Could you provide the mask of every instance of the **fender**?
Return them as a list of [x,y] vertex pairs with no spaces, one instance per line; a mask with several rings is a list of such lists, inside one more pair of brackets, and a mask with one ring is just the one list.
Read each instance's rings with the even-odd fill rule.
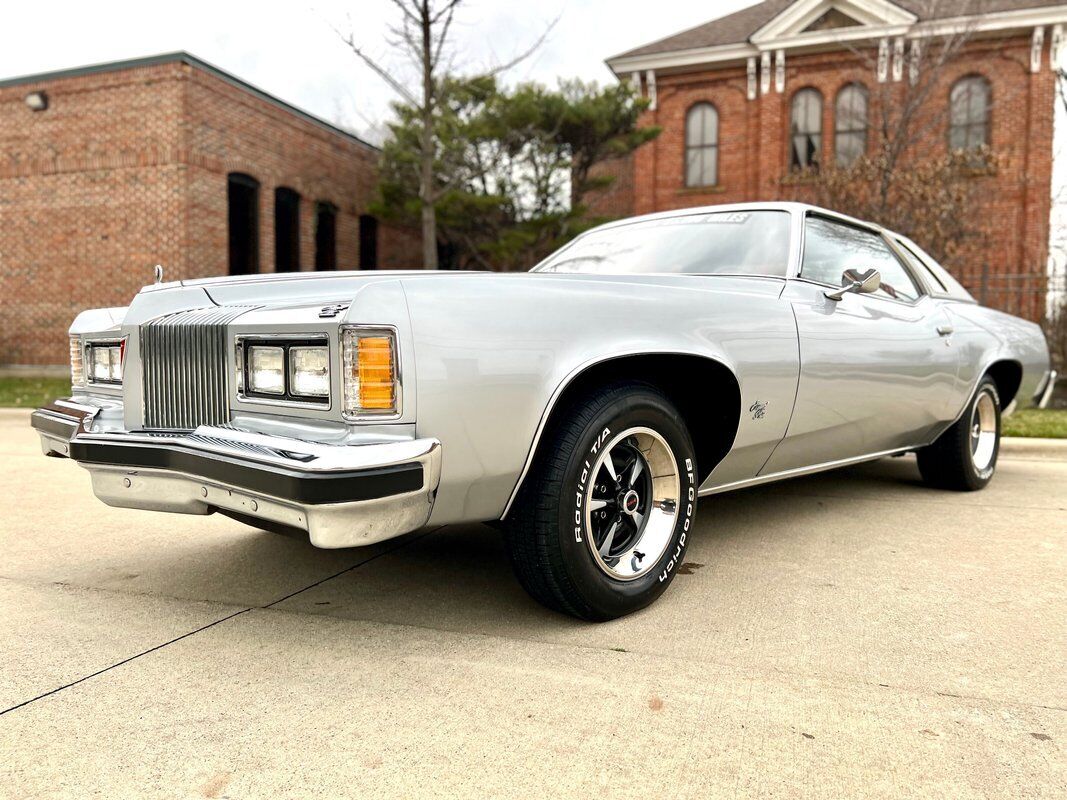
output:
[[679,350],[651,350],[629,349],[589,359],[575,367],[555,388],[540,419],[521,471],[500,518],[502,520],[506,518],[532,465],[538,447],[546,426],[563,393],[581,375],[592,368],[618,359],[637,356],[679,356],[700,358],[726,368],[737,379],[737,372],[735,366],[721,354],[710,355],[693,349]]

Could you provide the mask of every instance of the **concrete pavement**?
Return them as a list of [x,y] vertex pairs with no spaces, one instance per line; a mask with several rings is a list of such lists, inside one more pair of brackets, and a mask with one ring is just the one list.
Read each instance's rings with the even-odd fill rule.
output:
[[222,518],[161,515],[107,508],[92,497],[87,474],[69,461],[41,458],[25,412],[0,411],[0,544],[0,713],[0,772],[0,797],[611,797],[1063,797],[1067,789],[1067,446],[1006,448],[994,484],[975,494],[942,493],[920,486],[913,458],[894,459],[702,501],[686,567],[657,605],[627,619],[594,626],[549,613],[529,600],[511,576],[497,533],[484,525],[447,528],[362,550],[323,551]]

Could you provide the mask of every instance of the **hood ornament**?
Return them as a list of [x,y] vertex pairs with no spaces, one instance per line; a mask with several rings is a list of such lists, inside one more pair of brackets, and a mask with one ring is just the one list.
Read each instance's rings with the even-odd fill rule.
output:
[[155,285],[161,284],[163,281],[164,267],[158,263],[154,268]]

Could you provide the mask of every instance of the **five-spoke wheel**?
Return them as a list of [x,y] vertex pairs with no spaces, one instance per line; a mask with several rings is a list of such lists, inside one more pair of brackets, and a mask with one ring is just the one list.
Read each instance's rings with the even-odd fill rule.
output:
[[629,581],[643,575],[657,563],[670,542],[678,515],[679,475],[673,453],[662,436],[648,428],[627,429],[613,438],[601,451],[593,467],[586,492],[586,526],[590,533],[588,542],[597,562],[611,577]]

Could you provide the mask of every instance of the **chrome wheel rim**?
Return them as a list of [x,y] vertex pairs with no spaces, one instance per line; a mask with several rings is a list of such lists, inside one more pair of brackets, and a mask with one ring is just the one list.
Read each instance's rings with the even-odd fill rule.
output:
[[646,574],[657,564],[672,540],[679,512],[680,476],[676,460],[669,446],[662,436],[650,428],[634,427],[619,433],[601,449],[592,467],[584,495],[586,539],[596,564],[613,579],[626,581],[634,580]]
[[980,472],[984,472],[991,468],[994,456],[997,432],[996,417],[996,408],[992,395],[987,391],[983,391],[979,395],[972,410],[970,425],[970,442],[972,462],[975,468]]

